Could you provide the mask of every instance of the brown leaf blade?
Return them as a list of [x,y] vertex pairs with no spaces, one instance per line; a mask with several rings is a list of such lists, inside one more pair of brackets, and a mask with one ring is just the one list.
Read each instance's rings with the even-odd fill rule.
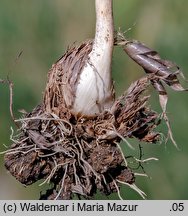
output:
[[151,83],[156,91],[158,92],[159,96],[159,102],[163,112],[162,117],[165,121],[168,128],[168,135],[176,147],[177,147],[177,145],[174,139],[168,117],[166,113],[166,108],[168,100],[168,96],[164,84],[168,85],[169,87],[175,91],[188,91],[188,89],[185,89],[181,84],[179,80],[178,75],[180,75],[184,80],[185,78],[182,72],[179,67],[174,63],[168,60],[162,59],[158,52],[154,50],[151,49],[144,44],[138,41],[134,40],[127,40],[122,33],[118,32],[117,36],[115,39],[115,45],[119,45],[122,46],[127,55],[143,68],[151,82]]

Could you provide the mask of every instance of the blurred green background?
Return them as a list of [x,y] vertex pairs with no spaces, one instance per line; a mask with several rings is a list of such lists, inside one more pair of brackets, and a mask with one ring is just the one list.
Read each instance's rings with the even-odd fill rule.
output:
[[[30,112],[41,100],[43,91],[45,87],[47,73],[52,64],[65,52],[67,47],[74,42],[80,42],[88,38],[92,38],[94,34],[95,26],[94,0],[34,0],[30,1],[22,0],[1,0],[0,5],[0,79],[6,79],[7,74],[14,83],[14,109],[16,117],[20,116],[18,109],[24,109]],[[136,39],[159,51],[162,57],[174,61],[181,67],[184,72],[186,77],[188,77],[188,26],[187,22],[188,18],[188,0],[114,0],[114,16],[116,29],[126,30],[130,27],[132,27],[131,31],[127,32],[127,37]],[[166,147],[164,143],[160,145],[142,144],[144,148],[144,157],[157,157],[160,161],[153,161],[145,165],[145,169],[150,178],[138,177],[136,182],[139,187],[147,193],[148,199],[188,199],[188,171],[187,167],[188,161],[188,94],[174,92],[168,88],[169,95],[168,112],[172,125],[174,136],[181,150],[179,152],[169,141]],[[131,82],[144,75],[143,70],[139,67],[126,56],[120,48],[116,48],[114,53],[113,64],[113,75],[115,82],[117,96],[121,94],[130,84]],[[39,193],[43,188],[39,187],[37,183],[29,187],[25,187],[15,180],[5,169],[3,163],[3,155],[0,155],[0,199],[38,199]],[[7,85],[0,85],[0,151],[6,150],[3,144],[10,145],[9,137],[11,132],[10,128],[13,124],[10,117],[9,110],[9,93]],[[123,187],[121,193],[123,198],[128,199],[141,199],[133,190]],[[158,102],[158,98],[154,91],[152,91],[151,104],[154,109],[161,112]],[[124,151],[137,155],[138,145],[138,141],[132,140],[137,150],[131,153],[124,144]],[[164,123],[159,129],[166,134],[167,130]],[[107,197],[97,195],[96,199],[104,199]],[[17,59],[21,50],[24,53]],[[116,195],[109,198],[117,199]]]

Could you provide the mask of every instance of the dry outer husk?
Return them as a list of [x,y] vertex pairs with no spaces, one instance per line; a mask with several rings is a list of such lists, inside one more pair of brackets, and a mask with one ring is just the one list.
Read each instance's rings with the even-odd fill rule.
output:
[[123,95],[115,101],[111,109],[89,118],[72,114],[70,110],[75,97],[74,93],[79,75],[73,72],[81,70],[93,43],[89,42],[76,47],[70,48],[62,58],[57,63],[53,65],[49,73],[47,86],[44,95],[44,101],[30,113],[17,120],[21,125],[16,135],[11,134],[12,145],[5,153],[4,159],[7,170],[20,182],[25,185],[30,185],[39,180],[43,179],[45,183],[49,183],[49,188],[45,193],[41,195],[40,199],[72,199],[76,194],[85,198],[92,198],[98,190],[107,195],[117,191],[120,198],[121,198],[119,186],[123,183],[136,190],[144,199],[145,195],[135,184],[136,176],[128,161],[131,156],[143,168],[143,162],[148,160],[137,159],[133,156],[128,155],[121,150],[120,143],[123,139],[127,149],[131,147],[126,138],[135,138],[140,141],[151,143],[157,143],[160,139],[160,134],[154,130],[160,122],[160,118],[158,114],[149,108],[147,104],[149,97],[147,94],[147,89],[155,80],[160,82],[160,78],[150,74],[133,83]]

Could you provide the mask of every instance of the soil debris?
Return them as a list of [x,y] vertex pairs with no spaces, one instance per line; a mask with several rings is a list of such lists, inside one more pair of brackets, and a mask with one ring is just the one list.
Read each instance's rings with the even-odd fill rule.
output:
[[112,109],[92,118],[81,118],[77,119],[70,111],[64,107],[60,117],[54,113],[50,113],[46,112],[44,104],[37,106],[33,111],[17,121],[21,122],[22,126],[19,130],[20,132],[16,137],[12,137],[13,143],[10,149],[5,152],[5,166],[14,177],[24,185],[29,185],[43,178],[45,183],[50,183],[53,187],[41,195],[41,199],[71,199],[75,194],[91,199],[98,190],[107,195],[117,191],[118,180],[131,185],[135,182],[135,176],[124,156],[119,145],[120,141],[128,138],[134,137],[142,141],[153,143],[157,142],[160,138],[160,134],[154,131],[158,117],[157,113],[149,109],[146,105],[149,96],[141,96],[149,85],[150,82],[146,76],[132,84],[126,93],[115,102]]

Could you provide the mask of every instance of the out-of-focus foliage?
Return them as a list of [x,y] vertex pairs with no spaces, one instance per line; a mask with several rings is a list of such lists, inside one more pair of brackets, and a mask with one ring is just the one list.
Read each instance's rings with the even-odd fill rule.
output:
[[[40,102],[45,85],[48,70],[51,66],[65,51],[68,46],[74,42],[79,42],[93,37],[95,29],[95,23],[94,0],[34,0],[30,1],[20,0],[15,1],[9,0],[1,0],[0,5],[0,79],[6,79],[7,75],[14,83],[14,108],[16,116],[19,117],[18,109],[23,109],[30,111]],[[162,57],[176,62],[182,69],[188,78],[188,66],[187,62],[188,54],[188,33],[187,16],[188,1],[184,0],[147,0],[143,1],[137,0],[114,0],[114,13],[116,29],[127,30],[130,26],[132,29],[126,33],[127,37],[136,39],[142,41],[150,47],[160,52]],[[169,141],[166,147],[163,142],[161,145],[156,145],[142,144],[144,151],[144,157],[148,157],[153,156],[159,158],[159,162],[151,162],[145,165],[145,169],[147,173],[151,178],[137,177],[137,185],[148,194],[148,199],[188,199],[188,193],[187,185],[188,177],[187,167],[188,161],[188,139],[187,135],[188,127],[188,93],[176,93],[168,89],[169,95],[168,114],[171,120],[174,136],[181,150],[179,152]],[[120,48],[116,48],[114,53],[113,64],[113,78],[114,76],[117,95],[120,95],[130,84],[134,80],[144,75],[144,72],[121,51]],[[39,191],[43,190],[38,184],[25,188],[7,173],[3,165],[3,156],[0,154],[0,199],[38,199]],[[9,113],[9,93],[7,85],[0,85],[0,151],[6,150],[3,144],[10,145],[9,137],[11,132],[9,127],[13,126]],[[131,189],[123,188],[121,197],[133,199],[139,198]],[[157,95],[153,93],[151,99],[152,107],[160,112]],[[165,133],[167,132],[165,124],[159,129]],[[124,150],[133,154],[125,145]],[[22,54],[18,59],[17,57],[22,50]],[[104,199],[106,198],[99,196],[95,198]],[[138,144],[136,140],[134,144],[137,148]],[[117,198],[115,195],[111,198]]]

